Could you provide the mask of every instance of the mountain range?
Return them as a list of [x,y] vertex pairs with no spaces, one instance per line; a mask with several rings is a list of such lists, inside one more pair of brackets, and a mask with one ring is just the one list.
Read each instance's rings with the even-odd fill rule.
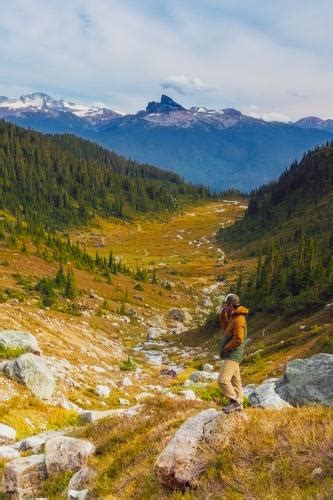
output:
[[248,190],[269,181],[280,174],[290,162],[301,157],[305,151],[330,140],[333,136],[333,120],[324,120],[314,117],[307,117],[292,123],[271,122],[245,115],[233,108],[229,108],[217,110],[200,107],[185,108],[166,95],[162,95],[160,102],[150,101],[145,109],[133,114],[122,114],[118,111],[97,105],[89,107],[60,99],[55,99],[43,93],[35,93],[15,99],[0,96],[0,118],[28,128],[50,133],[70,133],[92,140],[129,158],[176,172],[183,176],[187,181],[208,185],[211,189],[216,191],[231,187]]

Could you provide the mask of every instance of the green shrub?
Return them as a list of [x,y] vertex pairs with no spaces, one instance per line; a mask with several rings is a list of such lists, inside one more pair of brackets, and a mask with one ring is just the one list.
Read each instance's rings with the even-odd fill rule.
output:
[[133,359],[129,356],[128,356],[127,360],[123,362],[120,366],[120,369],[123,371],[131,371],[136,369],[136,364]]
[[26,349],[18,347],[5,347],[1,345],[0,346],[0,359],[11,359],[16,358],[25,353]]

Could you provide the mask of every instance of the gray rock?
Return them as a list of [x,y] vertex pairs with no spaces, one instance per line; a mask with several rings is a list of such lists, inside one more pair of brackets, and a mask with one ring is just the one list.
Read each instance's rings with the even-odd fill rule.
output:
[[0,423],[0,444],[7,444],[12,442],[16,440],[16,430],[6,424]]
[[196,395],[193,390],[189,389],[190,390],[184,390],[180,392],[181,396],[182,394],[184,398],[186,400],[195,400],[197,399]]
[[206,298],[201,301],[201,306],[206,308],[210,308],[213,307],[213,302],[208,298]]
[[[242,417],[237,415],[226,416],[223,412],[219,412],[215,409],[207,409],[195,415],[184,422],[158,457],[156,461],[154,470],[161,485],[174,489],[194,486],[198,478],[205,469],[210,459],[210,455],[216,448],[217,443],[220,449],[228,444],[230,432],[236,425],[239,426],[239,422]],[[204,450],[206,444],[206,450]]]
[[45,445],[45,459],[47,472],[49,475],[70,470],[73,471],[77,471],[87,464],[88,459],[90,455],[94,454],[95,450],[95,446],[88,441],[64,436],[60,436],[48,440]]
[[283,409],[281,408],[292,407],[289,403],[281,398],[275,391],[275,380],[271,381],[266,381],[262,384],[258,385],[248,396],[249,401],[252,406],[257,407],[277,409]]
[[0,446],[0,459],[4,460],[5,461],[10,461],[20,458],[20,453],[13,447],[6,445],[2,445],[4,446]]
[[87,466],[82,468],[77,472],[74,475],[71,479],[69,483],[68,488],[70,490],[75,490],[79,491],[88,489],[92,484],[96,477],[96,474],[94,470],[90,467]]
[[33,353],[41,353],[39,348],[37,339],[30,333],[26,331],[4,330],[0,330],[0,347],[7,348],[20,348]]
[[104,418],[113,417],[132,417],[136,415],[141,409],[142,405],[135,405],[130,408],[126,409],[113,409],[104,411],[84,410],[80,415],[81,421],[84,423],[90,423],[95,422]]
[[294,406],[299,406],[318,403],[327,406],[333,406],[333,355],[330,354],[320,353],[309,358],[290,361],[287,365],[285,375],[276,382],[276,392],[284,399]]
[[40,399],[50,399],[52,396],[55,389],[55,381],[54,376],[41,357],[31,353],[27,353],[14,360],[8,362],[4,368],[4,372],[7,377],[18,382],[25,384],[28,389],[37,397]]
[[68,500],[87,500],[89,497],[90,490],[89,489],[81,490],[76,490],[70,489],[68,492]]
[[109,387],[107,386],[101,385],[97,385],[95,389],[96,394],[101,397],[105,397],[106,398],[110,396],[110,392],[111,392]]
[[192,382],[196,383],[201,382],[209,382],[214,381],[218,379],[219,374],[220,373],[216,372],[198,371],[194,371],[196,372],[193,372],[190,378]]
[[161,337],[165,334],[166,334],[166,330],[163,329],[159,327],[149,327],[147,330],[147,339],[148,341],[158,339]]
[[163,317],[163,316],[156,314],[147,320],[148,325],[152,327],[160,328],[164,330],[165,330],[167,326]]
[[188,323],[192,321],[192,316],[186,311],[182,309],[172,308],[174,309],[170,309],[168,313],[168,318],[183,322],[184,323]]
[[64,435],[67,430],[51,430],[53,431],[48,431],[35,435],[26,438],[17,443],[19,451],[25,451],[32,450],[35,455],[40,452],[42,448],[48,440],[55,437]]
[[213,372],[214,371],[214,367],[213,365],[208,363],[204,363],[203,367],[203,371]]
[[45,459],[45,455],[32,455],[30,456],[16,459],[6,465],[4,471],[4,486],[5,492],[9,494],[11,498],[18,500],[37,495],[40,491],[43,483],[47,477]]

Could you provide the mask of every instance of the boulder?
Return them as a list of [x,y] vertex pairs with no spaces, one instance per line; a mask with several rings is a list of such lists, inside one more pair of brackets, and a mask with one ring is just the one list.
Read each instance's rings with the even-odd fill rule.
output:
[[168,318],[171,319],[179,321],[184,323],[188,323],[192,321],[192,316],[186,311],[182,309],[172,308],[174,309],[170,309],[168,313]]
[[255,407],[278,409],[286,408],[291,406],[288,402],[284,400],[276,393],[275,388],[275,379],[269,380],[257,386],[248,394],[248,398],[251,405]]
[[288,363],[286,368],[285,375],[276,382],[276,392],[285,400],[294,406],[298,406],[312,404],[321,404],[325,406],[333,406],[333,354],[320,353],[309,358],[303,359],[296,359]]
[[0,459],[6,461],[10,461],[20,458],[20,454],[14,447],[6,445],[2,445],[4,446],[0,446]]
[[41,357],[31,353],[26,353],[14,360],[8,362],[4,368],[4,372],[7,377],[18,382],[25,384],[28,389],[39,399],[50,399],[52,396],[55,389],[55,381],[54,376]]
[[4,330],[0,330],[0,348],[17,348],[22,349],[39,355],[40,351],[37,339],[30,333],[26,331]]
[[48,440],[45,445],[45,459],[47,472],[49,475],[70,470],[73,471],[77,471],[87,464],[88,459],[90,455],[94,454],[95,450],[95,446],[88,441],[64,436],[60,436]]
[[161,338],[165,333],[166,335],[166,330],[163,329],[158,327],[149,327],[147,330],[147,339],[148,341],[157,339]]
[[107,386],[101,385],[97,385],[95,389],[96,394],[101,397],[106,397],[107,399],[110,395],[110,391],[111,392],[109,387]]
[[16,459],[5,465],[4,474],[4,488],[6,493],[13,499],[21,499],[37,495],[40,491],[43,483],[47,477],[47,473],[45,461],[45,456],[41,454],[42,455],[33,455],[26,457]]
[[18,443],[18,447],[19,451],[25,451],[32,450],[34,454],[38,454],[47,441],[52,438],[59,436],[62,436],[65,432],[65,430],[51,430],[53,431],[48,431],[35,435],[26,438],[22,440]]
[[71,479],[69,483],[68,488],[70,490],[77,490],[75,491],[87,490],[92,484],[96,477],[96,474],[94,470],[90,467],[87,466],[82,468],[77,472],[74,475]]
[[90,423],[95,422],[102,419],[110,417],[133,417],[138,413],[142,406],[140,405],[135,405],[130,408],[126,409],[114,409],[102,411],[86,410],[80,413],[80,418],[83,423]]
[[193,390],[189,389],[190,390],[184,390],[180,392],[181,396],[182,394],[184,398],[186,400],[195,400],[197,399],[196,395]]
[[206,383],[217,380],[220,373],[216,372],[198,371],[196,371],[192,373],[190,378],[192,382],[196,383],[200,382],[204,382]]
[[239,421],[244,417],[234,414],[229,416],[212,408],[203,411],[191,417],[184,422],[158,457],[155,464],[154,470],[161,485],[173,489],[194,486],[198,478],[205,469],[211,458],[211,453],[215,451],[217,444],[220,449],[224,447],[228,444],[230,432],[236,425],[239,426]]
[[0,444],[7,444],[12,442],[16,440],[16,430],[6,424],[0,423]]
[[147,320],[148,325],[152,327],[160,328],[164,330],[168,327],[167,326],[163,316],[156,314]]

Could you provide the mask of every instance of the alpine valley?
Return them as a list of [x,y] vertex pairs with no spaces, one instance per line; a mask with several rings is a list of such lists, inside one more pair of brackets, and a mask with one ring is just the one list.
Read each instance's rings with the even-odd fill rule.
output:
[[[166,97],[135,115],[126,117],[100,107],[87,108],[37,94],[12,101],[1,99],[3,119],[0,126],[0,498],[14,500],[33,498],[63,499],[186,500],[198,499],[329,500],[333,495],[333,146],[330,141],[305,153],[303,148],[329,138],[329,132],[255,120],[233,110],[215,111],[183,108]],[[275,180],[252,191],[248,197],[230,191],[214,195],[207,187],[187,183],[178,174],[125,158],[69,131],[90,138],[114,141],[133,147],[143,141],[148,154],[187,159],[195,176],[195,145],[207,155],[213,143],[221,145],[213,151],[221,185],[229,164],[241,187],[256,184],[265,177],[246,164],[246,154],[261,147],[262,163],[256,166],[269,171],[268,178],[281,171],[283,154],[304,154],[301,160],[295,161]],[[218,386],[220,338],[219,311],[229,292],[239,293],[242,304],[250,308],[245,354],[241,369],[245,395],[243,412],[227,414],[220,410],[227,403]],[[29,127],[68,133],[55,135],[26,129]],[[24,122],[24,128],[5,120]],[[280,167],[272,161],[277,154]]]
[[145,109],[134,114],[123,115],[117,111],[98,106],[86,106],[53,98],[43,93],[36,93],[15,99],[0,96],[0,117],[24,127],[50,133],[70,133],[93,141],[129,158],[176,172],[192,183],[207,185],[216,192],[232,187],[246,192],[276,177],[295,159],[300,159],[304,152],[318,145],[325,143],[333,137],[332,120],[324,120],[314,117],[304,118],[293,123],[269,122],[245,115],[233,108],[215,110],[202,107],[185,108],[166,95],[162,95],[160,102],[149,102]]

